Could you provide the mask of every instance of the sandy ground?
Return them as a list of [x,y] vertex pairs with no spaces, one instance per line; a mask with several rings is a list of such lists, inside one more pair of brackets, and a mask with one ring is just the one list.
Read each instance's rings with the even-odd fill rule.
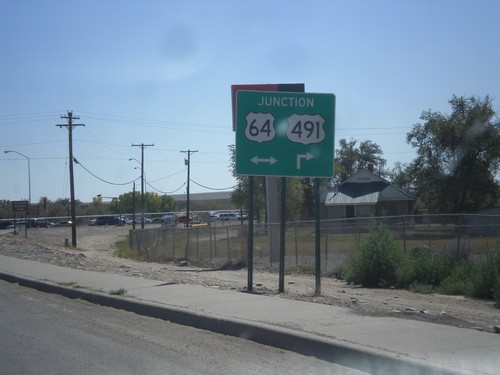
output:
[[[26,239],[24,230],[14,236],[11,230],[0,230],[0,254],[44,262],[67,267],[156,279],[170,282],[198,284],[207,287],[242,291],[246,289],[248,277],[247,269],[233,270],[215,270],[169,263],[154,263],[120,258],[114,255],[116,248],[116,242],[127,239],[129,227],[97,227],[83,226],[77,228],[77,248],[65,247],[65,239],[71,244],[71,228],[50,228],[30,229]],[[419,294],[404,290],[378,289],[370,289],[349,285],[339,280],[325,277],[321,279],[321,296],[315,296],[315,275],[302,275],[292,274],[285,276],[285,292],[281,297],[346,307],[358,313],[373,316],[392,316],[404,319],[416,319],[436,323],[476,329],[486,332],[497,332],[500,328],[500,306],[492,301],[479,300],[460,296],[449,296],[437,294]],[[253,270],[254,292],[266,295],[278,295],[278,273],[259,270]]]

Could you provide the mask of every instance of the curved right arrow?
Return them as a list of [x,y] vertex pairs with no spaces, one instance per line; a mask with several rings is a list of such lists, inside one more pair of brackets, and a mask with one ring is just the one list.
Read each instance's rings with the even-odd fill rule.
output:
[[314,156],[308,152],[305,154],[297,154],[297,160],[296,167],[297,169],[301,169],[301,160],[304,159],[309,160],[313,158]]

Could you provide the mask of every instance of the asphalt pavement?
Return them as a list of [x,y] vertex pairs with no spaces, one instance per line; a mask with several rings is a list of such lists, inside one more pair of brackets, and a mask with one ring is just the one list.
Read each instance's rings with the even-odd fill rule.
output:
[[73,269],[0,255],[0,279],[41,290],[133,312],[219,333],[248,339],[256,342],[315,357],[372,374],[498,374],[500,367],[500,335],[471,329],[398,318],[361,316],[346,308],[292,300],[279,295],[269,296],[229,290],[221,290],[196,285],[184,284]]

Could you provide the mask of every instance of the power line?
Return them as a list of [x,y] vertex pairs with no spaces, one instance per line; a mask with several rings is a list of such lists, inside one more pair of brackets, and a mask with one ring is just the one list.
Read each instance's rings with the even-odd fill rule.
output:
[[230,186],[232,187],[224,188],[213,188],[205,186],[196,182],[197,181],[191,180],[190,181],[199,186],[210,190],[214,190],[221,191],[233,189],[237,186],[236,185]]
[[156,188],[149,183],[150,182],[145,181],[148,186],[150,187],[154,190],[162,194],[164,194],[169,195],[174,193],[178,191],[187,184],[185,183],[187,182],[183,182],[183,184],[178,188],[172,191],[168,192],[162,191]]
[[156,179],[151,181],[151,182],[155,182],[163,180],[167,178],[169,178],[176,175],[181,173],[187,170],[185,169],[182,170],[177,172],[176,172],[167,176]]
[[84,170],[97,179],[105,183],[112,185],[118,185],[122,186],[123,185],[127,185],[131,184],[136,181],[140,179],[140,177],[138,177],[135,179],[131,181],[124,183],[116,183],[105,180],[99,177],[93,173],[89,170],[75,158],[73,158],[74,162],[82,167]]

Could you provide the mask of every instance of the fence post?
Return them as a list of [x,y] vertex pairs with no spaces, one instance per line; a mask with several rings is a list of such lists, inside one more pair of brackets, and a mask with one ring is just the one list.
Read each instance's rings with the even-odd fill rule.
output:
[[297,267],[299,262],[298,259],[298,246],[297,229],[297,224],[295,221],[294,226],[295,244],[295,253],[296,265]]
[[155,249],[156,255],[160,260],[161,258],[159,248],[161,233],[161,231],[159,230],[155,230],[156,234],[156,242]]
[[[210,246],[209,248],[210,252],[210,261],[212,261],[212,250],[213,246],[212,235],[212,229],[210,226],[209,230]],[[215,232],[215,227],[214,230]]]
[[427,226],[428,244],[429,242],[429,251],[432,251],[431,241],[430,230],[430,223],[428,223]]
[[172,258],[175,259],[176,247],[176,229],[174,226],[173,237],[173,253]]
[[325,234],[325,261],[326,269],[328,269],[328,231],[326,228],[324,232]]
[[461,240],[462,224],[462,214],[459,214],[457,218],[458,218],[458,225],[456,225],[457,242],[457,246],[456,255],[457,259],[459,258],[460,254]]
[[355,217],[356,229],[355,237],[356,239],[356,248],[359,248],[360,241],[360,237],[359,220],[360,220],[358,216],[356,219]]
[[191,227],[190,228],[188,223],[188,227],[185,229],[187,233],[186,234],[186,243],[184,259],[188,259],[188,252],[190,239],[190,235]]
[[198,261],[199,257],[199,231],[197,228],[196,233],[196,258]]
[[404,249],[404,253],[408,252],[407,251],[406,236],[406,216],[403,216],[403,237]]
[[229,226],[226,227],[227,233],[227,247],[228,261],[230,261],[230,251],[229,234]]

